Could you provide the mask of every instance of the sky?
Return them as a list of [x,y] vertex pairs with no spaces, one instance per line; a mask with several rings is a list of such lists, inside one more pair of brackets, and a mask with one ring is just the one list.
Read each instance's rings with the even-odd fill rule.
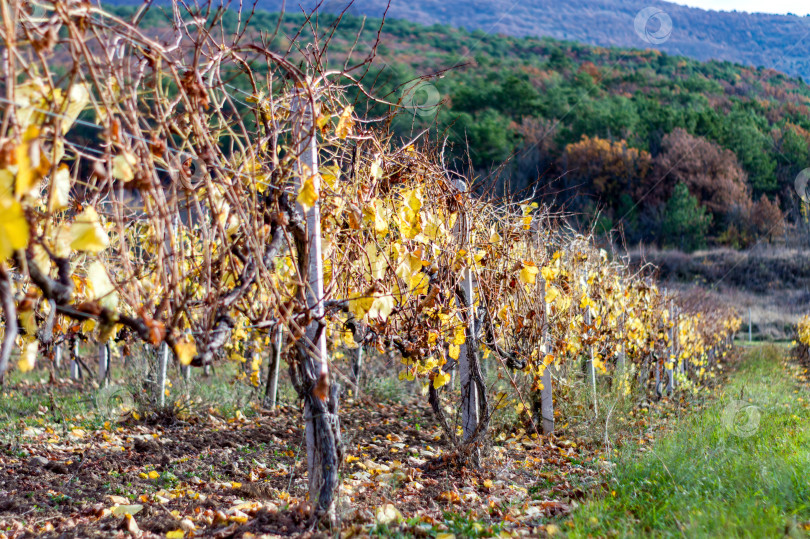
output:
[[669,0],[675,3],[706,9],[728,11],[742,11],[755,12],[778,13],[780,14],[791,13],[798,15],[805,15],[810,14],[810,1],[806,0],[770,0],[766,1],[760,0]]

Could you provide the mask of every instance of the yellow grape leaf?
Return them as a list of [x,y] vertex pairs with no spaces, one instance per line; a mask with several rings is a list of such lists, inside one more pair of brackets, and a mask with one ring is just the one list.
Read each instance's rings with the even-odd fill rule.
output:
[[153,480],[158,478],[161,476],[160,475],[157,471],[153,470],[149,472],[148,473],[148,478]]
[[38,145],[33,145],[29,142],[24,142],[15,147],[14,154],[16,163],[18,168],[16,177],[15,188],[15,196],[19,197],[31,191],[38,181],[37,169],[38,165],[32,158],[32,151],[38,152]]
[[403,520],[403,514],[392,504],[389,503],[377,508],[375,516],[377,523],[385,525]]
[[541,268],[541,274],[543,278],[547,283],[551,281],[559,274],[559,270],[551,266],[545,266]]
[[304,183],[301,188],[297,197],[296,201],[302,205],[306,210],[314,206],[319,197],[315,185],[315,176],[310,176]]
[[449,357],[455,360],[458,360],[460,353],[460,346],[455,344],[449,344],[448,349],[448,353]]
[[380,318],[383,322],[389,317],[396,303],[394,297],[390,295],[383,295],[375,299],[368,312],[369,318]]
[[33,342],[26,344],[21,354],[21,358],[18,362],[18,367],[21,372],[28,372],[34,369],[38,352],[39,345],[38,341],[33,341]]
[[134,515],[138,513],[143,510],[144,506],[139,504],[133,505],[117,505],[111,509],[111,513],[116,516]]
[[385,255],[378,250],[374,242],[369,242],[366,247],[366,251],[370,265],[371,276],[376,279],[383,280],[387,267],[387,261]]
[[375,300],[374,296],[367,294],[363,294],[349,300],[349,311],[358,319],[362,319],[371,308]]
[[400,206],[397,215],[399,222],[399,226],[402,236],[408,239],[413,239],[422,232],[421,214],[413,211],[407,206]]
[[371,177],[376,180],[381,179],[383,175],[383,171],[379,157],[378,159],[373,162],[370,168]]
[[135,156],[128,152],[124,151],[123,153],[113,158],[113,168],[112,173],[113,177],[125,182],[129,182],[133,180],[135,176],[133,168],[137,162]]
[[402,195],[408,207],[415,212],[419,212],[421,210],[423,203],[423,195],[421,187],[417,187],[403,192]]
[[464,326],[458,325],[454,332],[454,338],[451,344],[460,345],[466,343],[466,330]]
[[552,303],[556,300],[559,295],[559,290],[554,286],[548,286],[546,292],[546,299],[545,299],[547,303]]
[[9,198],[13,197],[14,181],[14,174],[7,169],[2,169],[0,172],[0,198]]
[[351,330],[345,330],[341,332],[341,337],[343,342],[345,346],[352,349],[357,348],[357,345],[354,340],[353,334]]
[[88,284],[93,293],[93,298],[99,301],[102,306],[112,310],[116,308],[118,304],[118,296],[115,291],[115,287],[108,276],[104,266],[99,261],[94,261],[89,266],[87,272]]
[[362,208],[364,222],[373,223],[376,231],[379,234],[385,234],[388,230],[388,225],[386,221],[383,217],[383,201],[378,199],[374,199],[367,204]]
[[520,207],[523,215],[525,216],[530,215],[532,211],[539,207],[537,202],[531,202],[533,203],[525,204],[521,204]]
[[95,209],[91,207],[87,207],[75,220],[70,227],[70,248],[80,251],[85,251],[93,253],[97,253],[105,249],[109,244],[109,239],[101,224],[98,214]]
[[341,114],[336,130],[336,134],[341,140],[346,138],[350,135],[355,122],[352,118],[353,106],[347,106]]
[[193,339],[189,335],[175,344],[175,353],[178,359],[183,366],[188,366],[196,355],[197,353],[196,345]]
[[70,172],[67,165],[61,164],[53,176],[51,192],[48,208],[51,212],[63,209],[69,205],[69,195],[71,184]]
[[523,267],[520,273],[520,278],[521,282],[528,284],[535,284],[536,280],[536,277],[540,270],[533,262],[527,261],[523,261]]
[[441,216],[429,212],[425,214],[425,220],[424,233],[427,238],[434,241],[438,240],[446,235],[443,221]]
[[28,245],[29,235],[29,228],[22,207],[19,202],[10,198],[0,198],[0,215],[2,215],[2,219],[0,219],[0,263],[10,257],[15,250],[24,248]]
[[62,121],[61,126],[62,134],[66,134],[82,111],[90,103],[90,93],[87,87],[82,84],[75,84],[70,87],[67,94],[68,104],[62,115],[67,117],[69,121]]
[[581,298],[580,304],[580,308],[584,309],[591,305],[593,305],[593,301],[586,295],[588,294],[583,294]]
[[339,166],[335,164],[333,164],[325,167],[322,167],[320,173],[321,177],[328,186],[333,189],[339,179],[341,174],[341,170]]
[[22,328],[24,329],[28,335],[35,335],[38,328],[34,311],[33,309],[28,309],[24,310],[18,310],[18,317],[21,323]]
[[428,292],[429,278],[425,273],[420,272],[411,276],[409,282],[412,293],[417,294],[425,294]]
[[435,389],[438,389],[443,386],[447,384],[451,378],[451,374],[441,371],[435,375],[432,382]]
[[185,532],[181,529],[176,530],[170,531],[166,533],[166,539],[183,539]]

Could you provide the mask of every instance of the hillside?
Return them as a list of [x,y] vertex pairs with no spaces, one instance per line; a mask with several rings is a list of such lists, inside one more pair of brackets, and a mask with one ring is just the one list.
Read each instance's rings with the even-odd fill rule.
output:
[[[459,169],[471,167],[478,173],[480,192],[524,198],[528,195],[580,216],[583,226],[595,224],[601,232],[618,226],[629,243],[642,241],[689,250],[710,243],[742,248],[760,239],[782,238],[786,229],[781,217],[786,213],[789,224],[801,222],[793,186],[797,174],[810,165],[810,88],[801,81],[770,69],[756,69],[726,62],[700,62],[651,50],[604,48],[554,40],[489,35],[443,26],[427,27],[401,20],[388,20],[383,27],[377,58],[363,80],[374,95],[396,102],[442,106],[411,110],[392,119],[394,130],[403,139],[432,126],[435,137],[449,139],[448,159]],[[354,58],[362,58],[370,49],[382,21],[345,16],[329,46],[328,61],[340,66],[361,32]],[[284,51],[304,16],[288,14],[272,46]],[[248,27],[256,31],[276,27],[277,14],[255,13]],[[371,116],[385,115],[390,108],[356,97],[356,109]],[[408,83],[421,75],[428,77],[420,92],[408,92]],[[154,8],[146,19],[157,28],[167,23]],[[319,22],[324,33],[335,17],[321,14]],[[235,75],[233,85],[248,89],[246,82]],[[689,192],[675,188],[683,183]],[[123,15],[131,8],[118,8]]]
[[[804,17],[708,11],[655,0],[530,0],[522,2],[507,0],[415,0],[409,1],[393,0],[387,16],[429,25],[438,23],[474,30],[479,29],[489,34],[504,34],[514,36],[544,36],[604,46],[655,48],[670,53],[704,60],[715,59],[771,68],[806,79],[810,79],[810,40],[805,39],[810,28],[810,18]],[[634,31],[634,20],[639,11],[648,7],[659,7],[671,17],[673,29],[668,40],[660,45],[644,42]],[[349,13],[379,17],[386,10],[387,0],[356,0],[349,9]],[[293,0],[285,3],[287,12],[300,12],[300,5],[309,10],[318,3],[313,0]],[[349,3],[345,0],[325,0],[320,11],[340,11]],[[282,0],[258,0],[257,7],[264,10],[280,11]]]
[[663,251],[654,249],[634,250],[628,253],[630,264],[639,269],[644,263],[654,265],[656,275],[667,289],[676,290],[682,293],[694,288],[705,290],[711,296],[734,305],[743,316],[745,339],[747,335],[749,315],[751,320],[752,336],[755,340],[789,340],[793,338],[797,322],[805,314],[810,295],[810,252],[806,249],[785,249],[780,247],[761,246],[744,252],[721,248],[703,250],[688,254],[673,250]]

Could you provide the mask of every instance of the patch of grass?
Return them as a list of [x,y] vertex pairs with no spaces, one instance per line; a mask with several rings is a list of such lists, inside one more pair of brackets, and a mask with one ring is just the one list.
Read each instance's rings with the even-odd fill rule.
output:
[[731,378],[723,396],[701,412],[684,417],[669,435],[658,440],[648,448],[626,448],[620,458],[609,489],[577,510],[568,523],[571,537],[602,536],[724,536],[772,537],[807,533],[804,526],[810,519],[810,485],[806,475],[810,467],[810,416],[806,389],[797,395],[795,372],[784,365],[782,349],[770,346],[749,350],[739,369]]

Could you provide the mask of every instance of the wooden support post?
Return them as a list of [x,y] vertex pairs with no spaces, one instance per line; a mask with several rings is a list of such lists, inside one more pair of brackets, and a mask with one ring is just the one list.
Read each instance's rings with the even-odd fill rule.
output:
[[107,385],[107,377],[109,362],[109,349],[106,344],[98,344],[98,384],[103,387]]

